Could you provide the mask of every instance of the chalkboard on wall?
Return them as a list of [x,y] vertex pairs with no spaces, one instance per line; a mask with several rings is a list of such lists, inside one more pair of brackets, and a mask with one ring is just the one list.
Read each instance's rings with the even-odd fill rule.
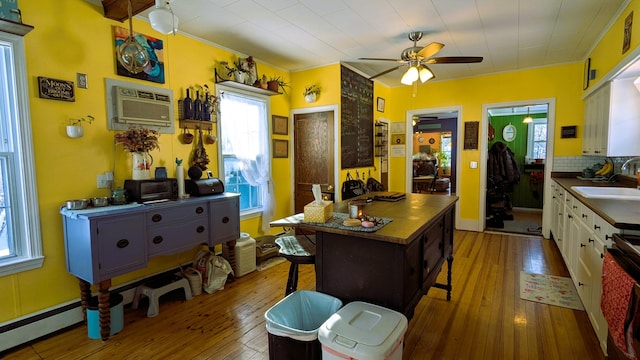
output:
[[352,168],[373,166],[374,159],[373,144],[373,82],[345,67],[341,65],[341,164],[343,169]]

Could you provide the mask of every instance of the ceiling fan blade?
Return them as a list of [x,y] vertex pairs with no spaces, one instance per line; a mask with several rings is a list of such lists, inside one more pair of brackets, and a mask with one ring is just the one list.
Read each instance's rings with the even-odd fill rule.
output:
[[358,58],[358,60],[363,60],[380,61],[388,61],[400,62],[404,61],[400,59],[382,58]]
[[394,67],[377,74],[370,77],[369,80],[371,80],[377,77],[384,75],[393,71],[403,66],[404,65],[399,65],[395,67]]
[[440,51],[444,46],[445,45],[440,43],[434,42],[432,42],[420,50],[417,54],[418,57],[421,57],[425,59],[430,57],[434,55]]
[[451,57],[439,57],[427,59],[422,63],[432,64],[455,63],[477,63],[483,61],[483,57],[465,56],[455,56]]

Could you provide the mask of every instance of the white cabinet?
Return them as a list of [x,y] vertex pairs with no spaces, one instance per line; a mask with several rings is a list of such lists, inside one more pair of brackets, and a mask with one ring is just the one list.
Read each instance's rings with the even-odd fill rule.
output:
[[[564,192],[564,199],[560,201],[560,196],[557,189],[554,193],[554,215],[558,213],[559,224],[564,224],[564,230],[560,241],[556,240],[581,300],[600,343],[602,349],[606,354],[607,330],[607,324],[600,308],[600,299],[602,292],[602,285],[601,278],[605,246],[611,246],[612,234],[619,231],[595,213],[577,198],[571,195],[568,191]],[[555,187],[563,190],[560,185],[555,183]]]
[[582,155],[615,156],[635,156],[640,155],[640,143],[638,139],[640,132],[640,93],[633,84],[634,78],[625,78],[611,81],[606,83],[589,95],[585,100],[584,126]]
[[554,240],[559,249],[562,247],[562,242],[564,223],[564,202],[565,190],[558,184],[554,181],[551,182],[552,194],[552,204],[551,227],[551,233]]

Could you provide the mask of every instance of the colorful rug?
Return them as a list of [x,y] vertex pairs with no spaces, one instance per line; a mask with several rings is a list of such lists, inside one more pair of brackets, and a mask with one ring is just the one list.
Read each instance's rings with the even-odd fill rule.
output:
[[584,310],[574,285],[570,278],[549,275],[535,274],[520,271],[520,298],[526,300],[569,308],[577,310]]

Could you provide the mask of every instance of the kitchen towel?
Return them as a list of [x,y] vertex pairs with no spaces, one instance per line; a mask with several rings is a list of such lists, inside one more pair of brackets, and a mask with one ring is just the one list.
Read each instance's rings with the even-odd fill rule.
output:
[[620,351],[624,352],[629,359],[637,359],[633,346],[633,329],[632,322],[630,318],[630,308],[635,308],[632,304],[632,294],[633,288],[636,283],[634,279],[627,274],[618,264],[610,253],[606,252],[603,265],[602,274],[602,286],[601,307],[604,316],[608,324],[609,331],[615,345]]

